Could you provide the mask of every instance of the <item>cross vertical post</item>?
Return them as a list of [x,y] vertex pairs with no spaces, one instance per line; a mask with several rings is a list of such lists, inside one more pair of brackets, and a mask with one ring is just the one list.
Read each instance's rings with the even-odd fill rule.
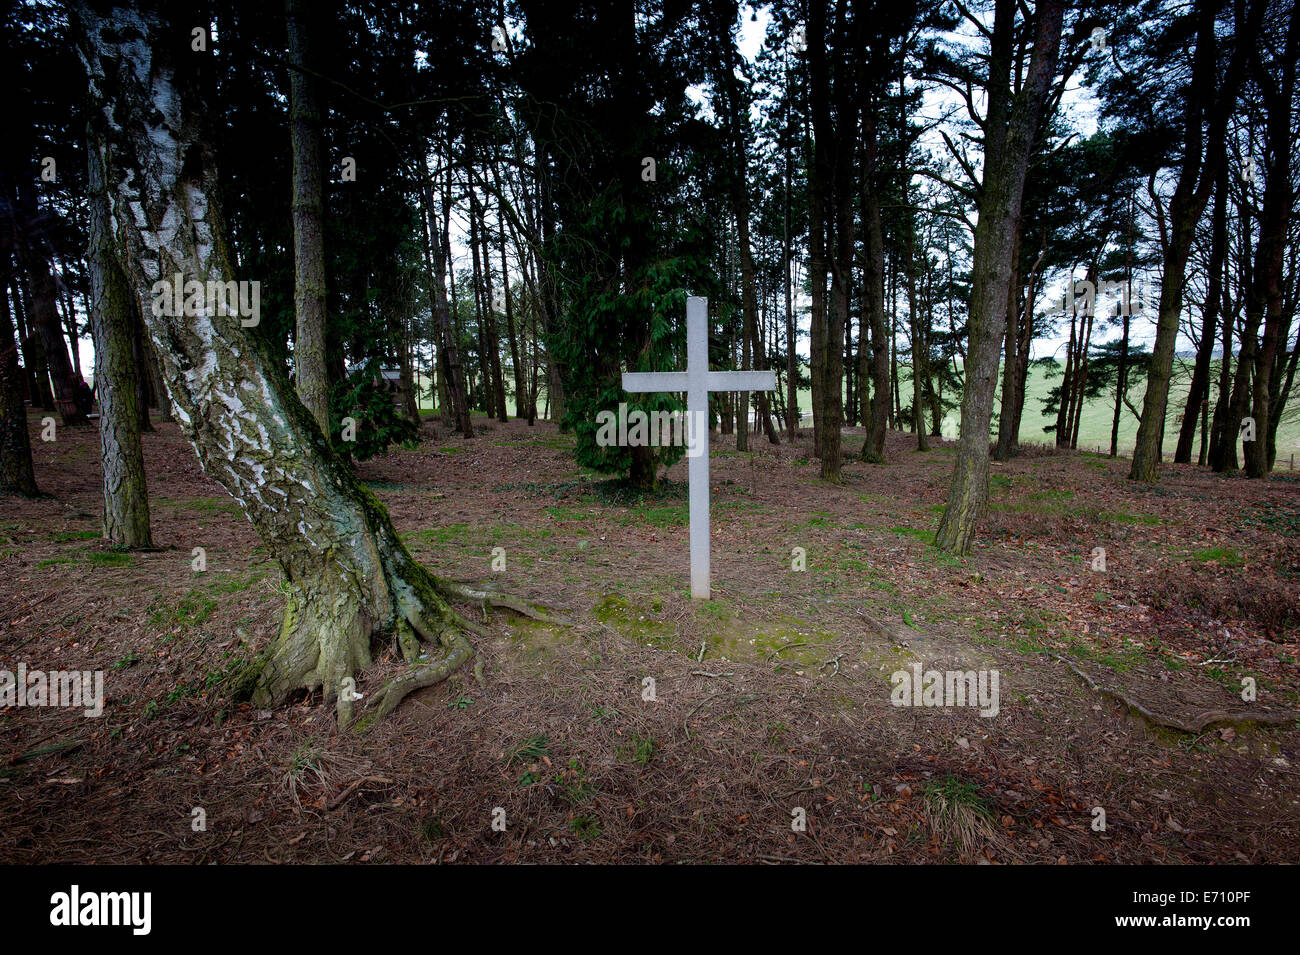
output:
[[710,467],[708,401],[708,352],[707,297],[690,297],[687,301],[687,325],[688,427],[700,430],[699,436],[691,435],[703,452],[688,458],[690,569],[692,598],[699,600],[710,600]]
[[689,524],[692,598],[710,599],[710,539],[708,395],[710,391],[747,391],[776,390],[775,373],[771,371],[738,371],[710,372],[708,366],[708,340],[707,298],[691,296],[687,301],[687,371],[681,372],[623,373],[622,386],[628,392],[637,393],[686,391],[690,434],[688,458],[689,498]]

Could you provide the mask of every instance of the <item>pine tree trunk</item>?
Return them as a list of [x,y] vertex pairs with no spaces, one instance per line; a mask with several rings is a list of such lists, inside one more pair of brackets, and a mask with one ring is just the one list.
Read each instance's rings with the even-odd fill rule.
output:
[[[835,222],[834,228],[835,246],[831,266],[831,298],[830,321],[828,325],[823,400],[826,408],[821,459],[821,479],[832,484],[842,484],[842,449],[844,358],[843,344],[849,316],[849,299],[854,247],[854,215],[852,175],[845,173],[846,159],[852,156],[851,148],[847,158],[841,153],[834,196]],[[857,122],[840,111],[841,135],[853,135],[856,140]],[[846,122],[850,124],[851,132],[842,129]]]
[[1088,309],[1086,317],[1086,327],[1080,349],[1080,358],[1075,390],[1074,406],[1071,412],[1069,448],[1077,450],[1083,407],[1085,400],[1088,371],[1090,342],[1095,318],[1095,304]]
[[863,303],[864,315],[870,334],[871,404],[863,407],[865,436],[860,458],[867,463],[885,464],[884,450],[891,395],[891,363],[890,338],[886,322],[884,281],[885,271],[883,231],[875,168],[877,151],[876,130],[874,119],[869,113],[865,123],[864,144],[865,160],[862,211],[866,263],[863,282]]
[[527,384],[520,358],[520,349],[516,329],[506,256],[505,230],[502,228],[500,250],[506,325],[512,368],[516,418],[528,418],[528,399]]
[[27,273],[31,295],[29,317],[38,335],[57,407],[64,425],[81,424],[86,422],[86,416],[79,408],[77,400],[77,382],[68,354],[56,305],[56,289],[50,266],[39,245],[31,244],[24,249],[23,263]]
[[1174,457],[1174,463],[1190,463],[1192,446],[1195,436],[1197,421],[1208,401],[1210,364],[1215,343],[1227,237],[1226,207],[1227,189],[1226,164],[1223,165],[1216,188],[1211,224],[1211,248],[1208,266],[1206,299],[1202,311],[1202,324],[1193,373]]
[[[1073,399],[1073,387],[1074,369],[1076,360],[1078,315],[1076,309],[1072,309],[1071,314],[1070,333],[1067,345],[1065,368],[1059,393],[1057,415],[1054,432],[1054,442],[1056,447],[1061,448],[1065,447],[1068,430],[1068,411]],[[1075,280],[1072,272],[1070,279],[1072,286]]]
[[1023,414],[1026,399],[1030,352],[1035,335],[1034,322],[1037,288],[1034,270],[1026,294],[1026,301],[1019,323],[1019,339],[1017,349],[1016,373],[1014,382],[1015,402],[1012,412],[1010,445],[1013,451],[1019,447],[1019,433],[1023,420]]
[[1131,244],[1126,249],[1126,300],[1128,304],[1122,313],[1122,328],[1116,380],[1116,395],[1113,413],[1109,452],[1109,457],[1116,458],[1118,454],[1118,436],[1122,410],[1127,399],[1128,379],[1128,358],[1132,311],[1132,283],[1133,273],[1131,253]]
[[1233,55],[1224,76],[1220,78],[1215,36],[1218,4],[1211,0],[1197,0],[1195,13],[1197,36],[1190,87],[1185,97],[1183,164],[1168,210],[1168,235],[1164,242],[1162,280],[1156,337],[1151,356],[1146,391],[1129,476],[1133,481],[1154,482],[1159,476],[1168,397],[1186,279],[1186,268],[1195,230],[1207,204],[1221,163],[1225,162],[1226,125],[1242,81],[1245,61],[1254,44],[1266,4],[1252,5],[1249,22],[1235,39]]
[[923,410],[924,354],[925,348],[920,320],[921,310],[918,299],[914,249],[915,241],[914,217],[912,211],[906,210],[907,221],[904,233],[904,257],[903,264],[907,286],[911,348],[913,389],[912,402],[912,421],[917,440],[917,450],[923,452],[929,451]]
[[138,377],[146,373],[145,365],[137,359],[138,303],[115,249],[109,198],[107,194],[104,144],[96,131],[88,139],[90,317],[95,351],[95,379],[100,410],[99,424],[103,494],[103,536],[110,544],[130,548],[151,548],[149,504],[141,438]]
[[[1085,298],[1085,306],[1079,321],[1079,340],[1075,355],[1074,371],[1071,380],[1071,388],[1065,428],[1065,440],[1063,445],[1059,433],[1057,444],[1074,450],[1077,446],[1077,437],[1085,396],[1091,334],[1095,318],[1096,308],[1095,296],[1091,295]],[[1093,257],[1085,277],[1088,289],[1096,289],[1098,274],[1097,259]],[[1103,235],[1098,245],[1098,256],[1105,247],[1108,237]]]
[[1036,35],[1026,80],[1013,97],[1009,82],[1015,4],[1010,0],[997,0],[994,22],[984,173],[973,251],[968,350],[957,459],[947,504],[936,535],[936,546],[953,553],[968,553],[988,499],[990,421],[1006,316],[1012,255],[1029,160],[1043,104],[1056,71],[1063,14],[1063,0],[1040,0],[1036,5]]
[[810,189],[809,246],[810,312],[809,335],[811,392],[813,427],[812,454],[818,457],[821,453],[825,411],[823,403],[823,392],[825,377],[825,365],[827,314],[827,292],[823,200],[818,189]]
[[447,264],[448,248],[445,241],[439,241],[439,233],[433,214],[433,200],[432,183],[425,182],[422,192],[421,214],[425,234],[424,253],[430,308],[437,324],[439,361],[443,373],[440,377],[440,397],[448,426],[456,428],[465,438],[473,438],[473,431],[460,356],[459,344],[447,299]]
[[1240,345],[1236,367],[1224,406],[1223,418],[1217,427],[1217,439],[1212,457],[1212,465],[1215,471],[1235,471],[1239,465],[1237,450],[1240,442],[1242,421],[1249,411],[1252,379],[1259,342],[1258,329],[1262,317],[1257,303],[1253,298],[1257,291],[1257,284],[1247,279],[1248,287],[1241,291],[1246,303],[1240,333]]
[[79,347],[79,338],[76,319],[76,309],[71,290],[68,286],[70,278],[70,271],[64,258],[60,253],[58,257],[61,279],[60,284],[63,294],[60,299],[60,303],[63,313],[63,327],[67,337],[75,377],[79,381],[84,379],[80,360]]
[[134,370],[131,377],[136,393],[135,407],[137,412],[138,428],[141,433],[150,433],[154,431],[150,417],[152,383],[145,371],[145,364],[151,351],[140,310],[139,297],[130,295],[127,300],[130,319],[128,328],[130,336],[131,351],[130,355]]
[[289,56],[291,142],[293,165],[293,225],[294,229],[296,329],[293,352],[297,393],[325,436],[330,434],[329,385],[326,356],[326,292],[324,246],[323,149],[321,130],[322,116],[316,74],[312,14],[304,0],[285,0]]
[[26,410],[21,393],[21,374],[18,363],[18,348],[7,294],[4,290],[4,284],[0,282],[0,493],[16,493],[35,498],[39,493],[34,474]]
[[[730,32],[730,18],[715,17],[713,27],[717,60],[714,65],[716,84],[720,92],[721,121],[730,140],[731,152],[728,180],[731,204],[736,224],[741,290],[741,369],[762,368],[761,364],[755,363],[757,340],[757,312],[756,273],[750,233],[750,203],[748,185],[749,98],[743,96],[736,77],[737,53]],[[737,396],[737,450],[748,451],[750,392],[740,392]]]
[[793,255],[791,245],[790,229],[791,177],[789,150],[787,148],[784,175],[783,236],[783,250],[782,255],[785,304],[786,384],[787,393],[785,414],[786,428],[792,442],[797,440],[801,422],[798,401],[798,367],[796,345],[797,336],[794,317],[791,267]]
[[[1014,435],[1016,431],[1016,378],[1019,360],[1020,320],[1020,308],[1019,297],[1021,285],[1019,270],[1022,242],[1022,229],[1017,222],[1011,262],[1011,278],[1008,301],[1007,323],[1004,335],[1004,353],[1002,371],[1002,386],[998,430],[998,438],[994,454],[995,461],[1008,461],[1015,451]],[[1030,281],[1032,285],[1033,277],[1031,271]]]
[[1248,478],[1266,479],[1270,471],[1269,438],[1275,431],[1272,421],[1275,364],[1279,347],[1283,308],[1283,271],[1288,230],[1292,213],[1293,193],[1291,174],[1294,139],[1291,124],[1297,58],[1300,54],[1300,3],[1292,6],[1285,50],[1281,58],[1282,72],[1281,82],[1276,84],[1276,76],[1260,77],[1268,115],[1268,142],[1265,191],[1260,220],[1260,236],[1254,280],[1259,287],[1256,297],[1263,311],[1263,336],[1256,363],[1253,387],[1252,415],[1255,421],[1256,439],[1245,446],[1245,468]]

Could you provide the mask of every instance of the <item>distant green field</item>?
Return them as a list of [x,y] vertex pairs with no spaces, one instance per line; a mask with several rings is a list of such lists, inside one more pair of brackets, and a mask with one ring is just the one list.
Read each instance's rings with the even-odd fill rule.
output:
[[[1062,372],[1035,365],[1030,367],[1025,408],[1020,433],[1022,443],[1054,444],[1055,434],[1042,431],[1044,426],[1055,425],[1055,414],[1045,415],[1042,411],[1044,401],[1050,389],[1060,383]],[[1113,386],[1109,393],[1084,405],[1079,432],[1079,449],[1109,451],[1115,394]],[[1191,375],[1191,360],[1177,359],[1175,365],[1166,425],[1165,454],[1171,458],[1176,444]],[[1284,411],[1277,438],[1277,467],[1283,470],[1287,469],[1292,453],[1300,460],[1300,382],[1298,382]],[[1127,408],[1122,408],[1117,444],[1120,456],[1129,456],[1134,445],[1138,421]],[[959,432],[960,410],[955,408],[945,416],[941,429],[944,438],[955,439]],[[1146,386],[1145,375],[1129,383],[1129,401],[1140,410]],[[912,391],[910,368],[900,367],[900,385],[905,405],[909,403]],[[805,389],[800,392],[800,409],[807,411],[811,406],[811,393]],[[994,406],[996,435],[996,415],[1000,405],[1000,385]],[[1199,453],[1199,428],[1196,442],[1193,446],[1193,458]],[[1211,373],[1212,381],[1217,381],[1217,361]],[[1217,392],[1211,394],[1212,402]]]
[[[1056,435],[1042,431],[1043,426],[1055,425],[1055,414],[1049,416],[1042,413],[1043,402],[1049,390],[1060,383],[1062,373],[1039,366],[1032,366],[1027,386],[1026,404],[1020,432],[1023,443],[1053,443]],[[1108,451],[1114,411],[1115,391],[1113,386],[1106,395],[1084,404],[1079,431],[1079,449],[1094,450],[1099,446],[1103,452]],[[1191,377],[1191,362],[1177,359],[1175,365],[1166,420],[1165,454],[1172,457],[1177,441]],[[1277,450],[1279,468],[1286,468],[1291,454],[1300,455],[1300,393],[1300,389],[1294,389],[1278,429]],[[1127,408],[1122,408],[1117,442],[1119,454],[1126,456],[1131,453],[1136,437],[1138,420]],[[1141,411],[1147,381],[1144,375],[1130,382],[1128,396],[1131,403]],[[956,437],[959,424],[959,411],[953,411],[946,418],[942,429],[945,436]],[[1199,429],[1193,448],[1194,460],[1199,450]],[[1217,362],[1212,370],[1212,381],[1217,381]],[[1215,389],[1211,394],[1212,403],[1218,396]],[[906,394],[910,394],[910,382]]]
[[[1043,403],[1048,391],[1060,382],[1061,372],[1036,365],[1030,368],[1024,417],[1020,431],[1022,443],[1054,444],[1054,434],[1042,431],[1043,426],[1055,425],[1055,415],[1042,414]],[[1106,396],[1085,404],[1079,432],[1079,449],[1108,451],[1115,396],[1113,387]],[[1178,358],[1175,364],[1166,429],[1165,452],[1171,458],[1174,450],[1191,375],[1191,361]],[[1277,460],[1278,468],[1285,471],[1293,454],[1300,459],[1300,382],[1289,400],[1278,430]],[[1131,453],[1137,430],[1137,420],[1127,408],[1122,408],[1118,440],[1118,452],[1124,457]],[[941,430],[944,438],[955,439],[958,435],[960,416],[959,410],[952,410],[945,417]],[[1129,399],[1136,408],[1141,408],[1146,385],[1145,376],[1130,382]],[[903,365],[898,373],[905,403],[911,398],[910,369]],[[805,412],[811,409],[811,392],[801,388],[799,395],[800,409]],[[512,415],[514,411],[511,386],[507,385],[507,405]],[[1000,404],[1000,388],[994,406],[995,416]],[[420,375],[420,388],[427,389],[427,380]],[[1192,456],[1199,452],[1199,432]],[[426,392],[421,407],[430,407]],[[1211,376],[1217,382],[1217,362]],[[538,405],[545,405],[543,395]]]

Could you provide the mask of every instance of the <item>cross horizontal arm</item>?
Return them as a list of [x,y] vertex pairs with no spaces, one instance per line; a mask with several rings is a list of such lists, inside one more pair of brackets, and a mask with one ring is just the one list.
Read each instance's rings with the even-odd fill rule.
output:
[[712,371],[708,373],[707,385],[708,391],[770,391],[776,389],[775,371]]
[[676,392],[688,391],[688,372],[655,372],[643,373],[627,372],[622,374],[622,385],[624,390],[631,393]]

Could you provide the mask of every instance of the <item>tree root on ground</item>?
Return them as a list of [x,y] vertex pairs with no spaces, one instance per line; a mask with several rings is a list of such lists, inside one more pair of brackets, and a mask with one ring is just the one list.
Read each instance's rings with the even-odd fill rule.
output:
[[1160,715],[1126,692],[1104,686],[1068,659],[1056,653],[1047,654],[1063,663],[1092,690],[1117,701],[1151,725],[1163,727],[1194,735],[1199,735],[1210,729],[1221,726],[1244,727],[1252,724],[1261,725],[1283,725],[1300,719],[1300,714],[1292,712],[1264,711],[1232,714],[1224,710],[1205,710],[1188,719]]
[[[441,682],[475,656],[475,650],[466,636],[467,632],[484,638],[489,635],[487,630],[465,618],[449,606],[438,608],[436,622],[432,621],[421,611],[410,611],[399,625],[398,644],[407,663],[414,667],[411,671],[391,680],[369,701],[354,728],[363,731],[373,726],[390,713],[407,696],[415,691]],[[509,610],[534,620],[559,625],[572,625],[569,621],[552,616],[537,606],[514,596],[441,579],[434,578],[435,589],[443,598],[471,603],[482,608],[492,607]],[[346,728],[353,725],[354,699],[347,699],[348,694],[340,693],[336,702],[339,725]],[[440,659],[426,665],[420,665],[422,645],[439,645],[447,651]],[[483,684],[482,660],[474,666],[474,678]]]
[[539,606],[511,595],[488,589],[478,588],[435,577],[435,586],[438,592],[449,599],[467,602],[483,608],[491,607],[511,610],[521,615],[537,621],[564,626],[573,626],[572,621],[552,616]]
[[[440,660],[390,680],[375,696],[371,704],[357,725],[358,730],[369,728],[391,712],[406,696],[417,690],[443,681],[474,655],[474,649],[462,631],[454,630],[446,633],[442,640],[448,651]],[[340,695],[340,724],[347,726]]]

